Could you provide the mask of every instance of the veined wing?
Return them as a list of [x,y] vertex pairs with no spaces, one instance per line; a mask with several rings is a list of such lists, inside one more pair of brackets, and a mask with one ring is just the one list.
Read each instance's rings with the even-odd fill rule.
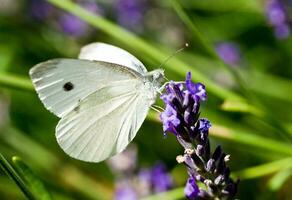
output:
[[79,55],[79,59],[102,61],[116,64],[120,65],[125,66],[134,70],[143,75],[143,74],[147,73],[147,70],[143,64],[134,56],[128,52],[118,47],[111,45],[103,43],[92,43],[83,47]]
[[45,107],[59,117],[63,117],[75,108],[81,101],[94,92],[96,92],[110,84],[130,81],[140,79],[140,75],[136,72],[123,66],[100,61],[94,61],[74,59],[54,59],[38,64],[30,70],[30,75],[36,90]]
[[139,90],[145,88],[140,84],[144,84],[137,81],[131,81],[133,82],[110,85],[88,96],[79,107],[61,119],[56,128],[56,137],[59,144],[64,151],[72,157],[81,160],[91,162],[99,162],[124,150],[134,137],[145,119],[149,108],[149,102],[144,96],[144,91]]

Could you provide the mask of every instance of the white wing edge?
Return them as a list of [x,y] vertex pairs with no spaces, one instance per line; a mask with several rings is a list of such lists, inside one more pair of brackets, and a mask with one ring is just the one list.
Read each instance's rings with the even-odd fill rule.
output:
[[132,69],[141,74],[143,74],[147,73],[147,70],[141,61],[140,61],[134,56],[128,52],[127,51],[115,46],[109,44],[98,42],[94,43],[91,43],[82,47],[79,55],[78,58],[81,59],[100,61],[102,61],[116,64],[124,66]]

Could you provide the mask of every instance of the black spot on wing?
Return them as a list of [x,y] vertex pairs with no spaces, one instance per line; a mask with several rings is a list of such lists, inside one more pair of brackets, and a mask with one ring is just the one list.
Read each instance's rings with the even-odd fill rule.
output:
[[63,87],[64,91],[72,91],[70,90],[74,89],[74,85],[70,82],[68,82],[64,84]]

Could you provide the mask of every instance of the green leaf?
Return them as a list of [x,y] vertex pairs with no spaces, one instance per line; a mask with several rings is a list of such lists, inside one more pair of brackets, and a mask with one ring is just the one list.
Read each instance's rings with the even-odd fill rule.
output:
[[292,175],[292,170],[291,168],[286,170],[280,171],[273,176],[268,183],[268,188],[272,191],[278,191],[284,184]]
[[263,111],[262,111],[258,109],[254,106],[250,105],[245,102],[241,100],[236,100],[228,99],[226,100],[225,100],[221,106],[222,110],[234,112],[238,112],[249,113],[253,114],[257,116],[263,117],[264,115]]
[[17,185],[21,190],[26,197],[30,200],[36,200],[36,199],[33,195],[29,189],[28,185],[25,182],[21,177],[10,164],[0,152],[0,165],[3,170]]
[[249,0],[235,0],[237,1],[231,0],[215,0],[217,1],[212,0],[208,0],[198,1],[200,0],[195,1],[185,0],[181,0],[182,3],[186,9],[196,9],[208,11],[219,12],[247,12],[263,13],[264,11],[263,6],[261,1]]
[[25,163],[18,157],[14,156],[12,159],[14,166],[16,170],[23,178],[26,183],[30,189],[30,190],[34,195],[37,198],[35,199],[44,200],[50,200],[52,199],[51,195],[46,189],[44,184],[43,183]]
[[241,171],[234,173],[233,174],[237,176],[244,178],[242,179],[247,179],[258,178],[258,177],[267,175],[273,173],[283,170],[292,168],[292,159],[291,157],[275,161],[261,165],[245,169]]

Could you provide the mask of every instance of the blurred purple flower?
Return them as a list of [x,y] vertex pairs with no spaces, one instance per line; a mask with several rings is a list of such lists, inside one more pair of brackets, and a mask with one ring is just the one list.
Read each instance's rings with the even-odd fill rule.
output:
[[266,12],[267,12],[267,16],[269,21],[272,25],[281,25],[286,22],[286,17],[285,12],[283,6],[280,1],[276,0],[270,0],[267,5]]
[[290,31],[288,15],[286,8],[287,5],[289,5],[283,2],[285,1],[275,0],[269,0],[266,6],[266,12],[267,18],[269,22],[274,28],[275,36],[280,39],[284,39],[290,36]]
[[171,177],[167,172],[165,165],[162,163],[158,163],[152,168],[151,173],[151,178],[152,186],[155,194],[156,193],[161,192],[169,190],[173,186],[173,182]]
[[238,64],[241,59],[240,50],[238,46],[234,43],[230,42],[225,42],[223,43],[219,43],[216,47],[216,49],[217,53],[222,60],[227,64],[231,65],[235,65]]
[[43,0],[31,0],[29,6],[30,12],[32,16],[38,20],[43,20],[50,16],[50,15],[53,11],[53,6],[47,2]]
[[144,168],[137,171],[137,151],[136,146],[131,145],[122,153],[111,158],[108,163],[118,178],[116,189],[116,200],[130,199],[139,199],[139,197],[144,197],[156,193],[165,191],[171,189],[173,186],[173,182],[171,177],[168,173],[164,164],[160,162],[150,168]]
[[118,154],[111,158],[107,161],[113,171],[123,173],[125,173],[129,171],[134,171],[135,168],[137,163],[137,147],[133,144],[132,144],[126,148],[122,153]]
[[142,169],[139,173],[139,184],[141,184],[144,188],[145,189],[149,191],[144,191],[142,192],[148,194],[151,193],[157,193],[166,191],[173,187],[173,182],[172,178],[168,173],[165,166],[162,162],[159,162],[151,168],[149,169]]
[[127,183],[122,185],[121,185],[117,187],[115,194],[115,198],[113,199],[118,200],[138,200],[137,194],[134,188],[129,185],[131,184]]
[[116,4],[117,18],[119,24],[131,30],[140,32],[139,31],[141,30],[143,22],[143,18],[145,10],[146,5],[144,0],[117,0]]
[[140,195],[141,193],[141,196],[147,196],[151,194],[152,192],[152,188],[151,177],[152,179],[151,173],[151,169],[147,169],[143,168],[144,169],[140,169],[138,173],[139,192]]
[[[79,18],[75,16],[70,14],[65,13],[60,16],[59,23],[63,31],[67,33],[72,36],[76,37],[80,37],[85,35],[89,32],[90,28],[90,26],[85,22]],[[102,13],[100,9],[96,3],[89,1],[82,1],[81,0],[80,5],[89,11],[97,14],[101,14]]]
[[62,29],[65,32],[72,36],[79,37],[85,34],[88,30],[88,26],[85,22],[73,15],[69,14],[65,14],[61,16],[59,22]]
[[280,39],[284,39],[288,37],[289,37],[290,33],[290,29],[288,25],[286,24],[281,24],[283,25],[276,26],[274,32],[275,32],[275,36]]

